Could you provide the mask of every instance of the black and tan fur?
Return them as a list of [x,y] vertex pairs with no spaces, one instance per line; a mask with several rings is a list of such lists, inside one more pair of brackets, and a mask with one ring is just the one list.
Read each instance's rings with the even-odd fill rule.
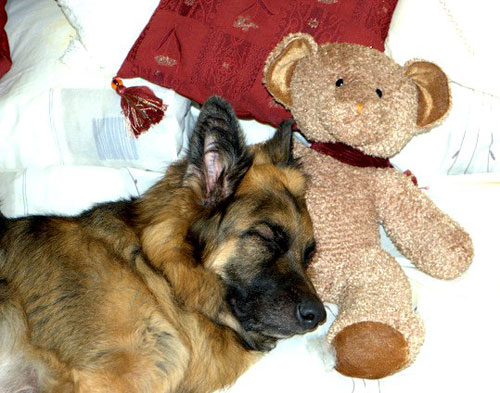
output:
[[304,270],[314,249],[312,229],[304,198],[306,179],[291,155],[291,124],[282,125],[273,139],[262,145],[247,148],[231,106],[214,96],[203,106],[185,159],[171,166],[163,180],[138,199],[101,204],[75,217],[41,216],[13,219],[0,216],[0,299],[0,350],[22,365],[2,387],[13,392],[25,385],[33,392],[63,393],[67,392],[120,393],[210,392],[230,384],[280,338],[310,330],[324,319],[325,312]]

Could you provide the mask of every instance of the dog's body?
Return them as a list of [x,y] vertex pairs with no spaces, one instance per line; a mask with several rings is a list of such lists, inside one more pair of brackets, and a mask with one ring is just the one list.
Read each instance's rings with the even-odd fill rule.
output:
[[171,166],[164,179],[139,199],[101,204],[76,217],[38,216],[16,219],[0,218],[0,335],[0,350],[20,358],[17,379],[2,387],[13,391],[23,384],[50,393],[79,392],[107,393],[116,392],[210,392],[231,383],[280,338],[312,329],[325,318],[325,313],[304,270],[314,248],[311,223],[305,207],[305,177],[290,156],[290,124],[283,126],[272,140],[249,150],[242,139],[234,113],[224,101],[214,97],[205,104],[190,142],[187,158]]

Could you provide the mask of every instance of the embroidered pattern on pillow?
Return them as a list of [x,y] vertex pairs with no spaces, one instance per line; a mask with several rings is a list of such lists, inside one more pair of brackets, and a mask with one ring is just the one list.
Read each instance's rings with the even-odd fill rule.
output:
[[370,46],[382,50],[397,0],[297,0],[293,1],[271,0],[162,0],[149,22],[130,51],[118,73],[123,78],[140,77],[162,86],[172,88],[182,95],[201,103],[211,95],[218,94],[229,100],[240,118],[254,118],[262,122],[275,125],[290,115],[272,99],[262,84],[262,69],[268,53],[281,38],[291,32],[301,31],[313,35],[318,42],[335,41],[353,42]]
[[7,22],[7,14],[5,8],[7,0],[0,0],[0,79],[10,68],[12,64],[10,55],[10,51],[7,34],[4,28]]

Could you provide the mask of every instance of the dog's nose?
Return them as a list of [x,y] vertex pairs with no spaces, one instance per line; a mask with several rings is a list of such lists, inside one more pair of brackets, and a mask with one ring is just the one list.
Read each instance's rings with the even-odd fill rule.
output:
[[310,295],[305,295],[297,306],[297,318],[302,327],[306,329],[312,329],[316,327],[319,323],[324,321],[326,317],[326,312],[322,302],[314,296]]

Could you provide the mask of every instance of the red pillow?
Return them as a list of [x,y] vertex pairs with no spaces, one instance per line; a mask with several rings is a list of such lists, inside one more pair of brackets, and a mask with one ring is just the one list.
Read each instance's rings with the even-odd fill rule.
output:
[[239,116],[252,118],[274,125],[290,115],[287,111],[273,100],[262,83],[262,70],[267,56],[273,47],[288,33],[301,31],[313,35],[319,44],[328,41],[350,42],[367,45],[382,50],[397,0],[161,0],[154,14],[130,51],[118,73],[122,78],[140,77],[162,86],[174,89],[182,95],[201,103],[214,94],[222,96],[230,101]]
[[6,0],[0,0],[0,78],[10,69],[12,62],[11,63],[10,53],[7,35],[4,29],[7,22],[7,14],[5,10]]

